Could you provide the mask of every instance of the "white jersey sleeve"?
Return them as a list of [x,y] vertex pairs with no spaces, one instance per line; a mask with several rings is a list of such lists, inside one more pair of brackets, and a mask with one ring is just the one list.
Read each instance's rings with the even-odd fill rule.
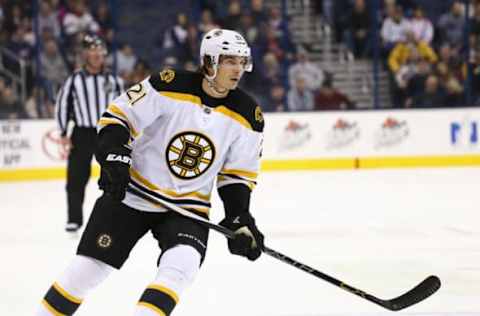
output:
[[262,148],[263,137],[262,133],[249,130],[245,130],[245,131],[231,146],[227,154],[226,160],[220,173],[217,179],[217,187],[219,188],[226,185],[241,183],[247,185],[252,191],[255,186],[260,167],[260,160]]
[[132,138],[135,139],[144,129],[150,125],[159,117],[165,114],[170,109],[166,104],[170,100],[159,93],[151,84],[148,78],[133,86],[111,102],[99,122],[98,127],[99,131],[106,126],[113,124],[118,124],[123,126],[129,131]]

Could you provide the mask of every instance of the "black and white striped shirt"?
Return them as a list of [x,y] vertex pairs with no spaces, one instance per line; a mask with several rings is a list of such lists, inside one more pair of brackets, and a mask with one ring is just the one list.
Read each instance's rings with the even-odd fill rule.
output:
[[73,120],[78,127],[88,127],[95,128],[98,121],[112,100],[118,96],[123,92],[124,88],[122,79],[108,72],[102,72],[98,74],[91,74],[84,69],[75,72],[67,78],[66,82],[59,91],[56,102],[56,116],[58,125],[64,137],[67,132],[67,127],[69,120]]

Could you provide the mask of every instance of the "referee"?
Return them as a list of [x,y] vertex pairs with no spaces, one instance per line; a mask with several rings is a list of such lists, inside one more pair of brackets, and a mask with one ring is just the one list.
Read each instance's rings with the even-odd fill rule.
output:
[[[67,169],[67,182],[66,186],[67,196],[68,218],[66,226],[66,232],[75,232],[83,225],[83,207],[85,188],[89,180],[91,169],[91,161],[97,145],[97,138],[96,125],[109,103],[123,91],[123,80],[105,70],[105,60],[107,53],[105,42],[96,35],[86,35],[82,41],[83,50],[84,66],[69,76],[59,92],[56,102],[56,112],[57,122],[62,134],[61,143],[64,148],[69,151]],[[71,135],[67,135],[67,128],[70,121],[75,122]]]

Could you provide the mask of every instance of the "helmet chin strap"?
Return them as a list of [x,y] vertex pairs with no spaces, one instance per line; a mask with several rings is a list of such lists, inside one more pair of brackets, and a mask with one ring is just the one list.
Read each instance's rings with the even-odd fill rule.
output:
[[213,68],[214,72],[212,76],[205,74],[205,78],[209,87],[217,94],[221,96],[225,95],[228,91],[228,89],[227,88],[223,89],[223,91],[219,89],[217,85],[214,80],[217,74],[217,67],[214,66]]
[[206,77],[207,83],[210,88],[216,93],[219,95],[223,95],[227,93],[228,91],[228,89],[227,88],[223,89],[223,91],[218,88],[214,81]]

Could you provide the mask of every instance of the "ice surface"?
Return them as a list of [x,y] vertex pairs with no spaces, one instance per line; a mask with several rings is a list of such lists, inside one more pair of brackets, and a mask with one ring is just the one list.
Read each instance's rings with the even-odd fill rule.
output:
[[[404,316],[480,316],[480,308],[480,168],[456,168],[452,169],[431,169],[264,173],[254,194],[252,210],[266,236],[266,245],[380,298],[391,298],[403,293],[431,274],[439,275],[444,286],[431,298],[402,312]],[[255,264],[229,254],[223,237],[212,231],[206,261],[192,287],[184,294],[173,316],[209,315],[256,316],[344,316],[362,315],[375,316],[390,314],[379,307],[267,256],[261,257]],[[45,292],[74,254],[78,240],[69,239],[63,230],[65,218],[64,181],[0,183],[1,210],[0,231],[0,315],[31,315]],[[136,247],[122,270],[114,274],[88,297],[76,315],[131,315],[136,302],[145,287],[155,275],[155,264],[158,252],[155,240],[148,234]],[[85,208],[87,215],[99,194],[94,180],[89,183]],[[216,195],[211,219],[219,221],[223,213]]]

